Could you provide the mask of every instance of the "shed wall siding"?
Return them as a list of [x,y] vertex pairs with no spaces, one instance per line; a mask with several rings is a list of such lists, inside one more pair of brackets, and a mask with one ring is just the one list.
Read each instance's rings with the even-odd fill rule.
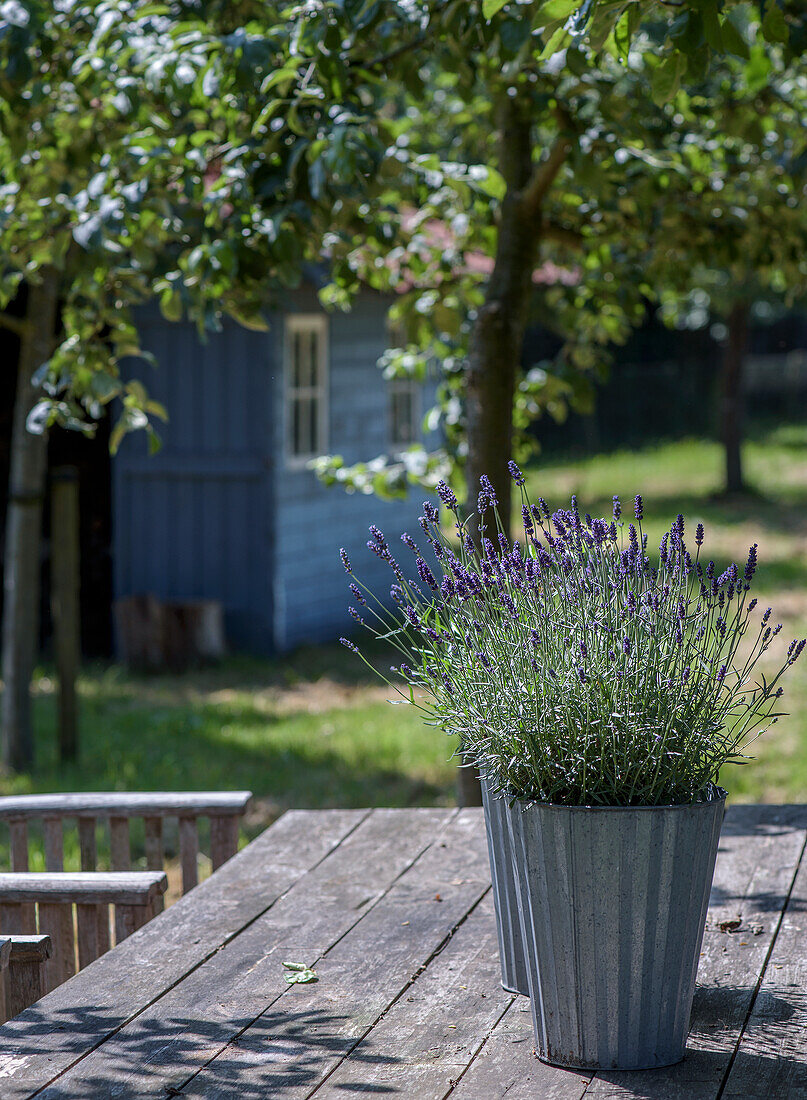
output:
[[[138,319],[143,346],[154,353],[160,366],[147,374],[148,391],[168,409],[170,421],[160,428],[164,446],[155,456],[148,456],[143,436],[127,438],[114,462],[114,547],[116,596],[150,592],[163,599],[186,600],[209,598],[223,602],[228,640],[236,647],[267,652],[273,640],[272,578],[271,433],[272,421],[272,337],[229,324],[203,344],[190,324],[167,322],[152,312]],[[142,378],[142,361],[131,369]]]
[[[281,650],[306,642],[318,642],[351,633],[355,625],[346,612],[347,603],[355,602],[346,588],[349,581],[339,559],[339,547],[346,547],[355,571],[370,588],[385,596],[394,580],[389,567],[366,549],[368,525],[376,522],[387,534],[394,554],[407,566],[409,553],[399,542],[399,533],[408,529],[415,535],[422,496],[415,491],[406,501],[383,502],[374,496],[347,494],[338,487],[324,488],[309,470],[289,469],[284,458],[284,442],[279,432],[275,452],[276,547],[275,554],[275,644]],[[389,448],[388,386],[375,363],[388,344],[384,300],[368,294],[359,297],[350,313],[329,314],[329,451],[343,456],[348,463],[371,459]],[[318,308],[313,294],[300,293],[289,304],[289,309],[307,312]],[[282,363],[283,323],[279,318],[273,326],[276,362]],[[276,402],[282,399],[282,370],[276,380]]]

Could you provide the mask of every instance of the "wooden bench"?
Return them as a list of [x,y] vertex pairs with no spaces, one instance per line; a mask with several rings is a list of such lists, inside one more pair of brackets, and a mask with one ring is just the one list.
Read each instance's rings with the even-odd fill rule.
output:
[[29,866],[28,824],[35,819],[43,823],[46,867],[48,871],[62,871],[64,863],[64,819],[77,819],[81,867],[82,871],[94,871],[97,867],[96,832],[99,820],[109,820],[111,867],[113,871],[131,871],[129,821],[134,818],[144,819],[146,865],[151,871],[163,870],[163,824],[165,817],[178,818],[183,894],[198,883],[197,859],[199,850],[198,819],[206,816],[210,821],[210,856],[214,872],[237,852],[239,820],[251,799],[251,791],[229,792],[165,792],[141,793],[99,792],[0,797],[0,820],[8,824],[10,836],[11,870],[17,872],[27,871]]
[[0,873],[0,936],[49,936],[52,944],[52,955],[45,960],[44,989],[48,992],[75,974],[77,968],[82,969],[110,949],[110,906],[114,907],[115,943],[121,942],[155,915],[155,903],[167,889],[167,877],[164,872],[46,872]]
[[12,1018],[43,996],[45,992],[45,964],[51,953],[51,939],[46,935],[0,937],[0,1024]]

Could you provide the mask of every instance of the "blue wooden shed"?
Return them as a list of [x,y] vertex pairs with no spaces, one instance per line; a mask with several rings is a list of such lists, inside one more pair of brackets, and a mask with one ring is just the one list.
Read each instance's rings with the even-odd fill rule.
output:
[[114,586],[116,598],[146,593],[168,600],[217,599],[223,604],[228,642],[234,648],[265,653],[335,638],[349,630],[347,578],[338,557],[344,545],[369,586],[386,593],[392,580],[388,566],[366,550],[367,528],[374,521],[391,535],[416,527],[421,495],[394,502],[323,486],[306,466],[313,455],[339,452],[349,464],[400,449],[420,436],[424,399],[421,385],[384,379],[376,363],[389,342],[386,318],[388,301],[370,291],[362,292],[350,313],[324,313],[312,288],[293,293],[283,311],[269,316],[269,332],[249,331],[228,320],[221,332],[200,340],[192,324],[168,322],[155,312],[143,313],[139,322],[142,344],[159,362],[148,378],[148,391],[170,411],[160,452],[149,457],[143,437],[127,437],[113,463]]

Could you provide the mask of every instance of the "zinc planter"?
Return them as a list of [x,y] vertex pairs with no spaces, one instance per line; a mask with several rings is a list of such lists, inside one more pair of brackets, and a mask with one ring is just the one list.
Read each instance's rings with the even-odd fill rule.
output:
[[502,987],[509,992],[529,995],[526,961],[520,921],[518,890],[514,875],[510,835],[507,823],[507,809],[505,801],[490,792],[487,782],[483,776],[481,783],[487,839],[502,977]]
[[570,807],[517,801],[506,809],[518,888],[537,1052],[542,1061],[569,1068],[634,1070],[672,1065],[684,1057],[697,968],[726,797],[721,790],[713,798],[691,804],[654,807]]

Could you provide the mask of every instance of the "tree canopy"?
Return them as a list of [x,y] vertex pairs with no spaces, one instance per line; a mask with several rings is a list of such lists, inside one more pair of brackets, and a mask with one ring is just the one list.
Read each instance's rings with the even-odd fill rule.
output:
[[[121,383],[117,363],[139,349],[130,307],[155,296],[167,318],[189,317],[213,329],[224,313],[258,326],[267,303],[303,278],[309,264],[326,263],[330,278],[322,299],[332,308],[346,308],[361,284],[394,293],[393,323],[406,340],[385,362],[389,373],[441,369],[440,408],[450,450],[461,456],[464,446],[463,385],[475,326],[493,271],[503,212],[519,168],[505,157],[527,160],[521,207],[536,213],[530,269],[538,272],[530,303],[565,339],[559,359],[526,372],[517,385],[516,426],[547,408],[557,415],[589,395],[586,374],[602,364],[604,346],[623,339],[653,287],[637,268],[648,234],[675,225],[678,242],[690,239],[687,211],[678,219],[681,187],[732,155],[730,88],[706,150],[688,142],[693,128],[703,134],[716,100],[691,94],[727,61],[746,90],[748,126],[759,99],[780,110],[766,78],[772,64],[785,74],[805,47],[805,21],[796,4],[769,1],[764,7],[704,0],[664,2],[466,2],[257,4],[109,2],[70,5],[12,0],[0,6],[0,221],[5,246],[0,295],[8,303],[19,283],[51,265],[63,273],[62,337],[42,375],[48,391],[31,425],[55,419],[76,428],[117,396],[124,398],[118,435],[160,414],[140,382]],[[377,467],[371,479],[337,473],[360,487],[393,491],[406,481],[407,469]],[[499,135],[510,120],[531,119],[526,147],[503,152]],[[442,464],[413,454],[407,474],[419,475]],[[764,116],[749,139],[765,146]],[[732,204],[724,193],[725,207],[748,209],[747,195]]]

